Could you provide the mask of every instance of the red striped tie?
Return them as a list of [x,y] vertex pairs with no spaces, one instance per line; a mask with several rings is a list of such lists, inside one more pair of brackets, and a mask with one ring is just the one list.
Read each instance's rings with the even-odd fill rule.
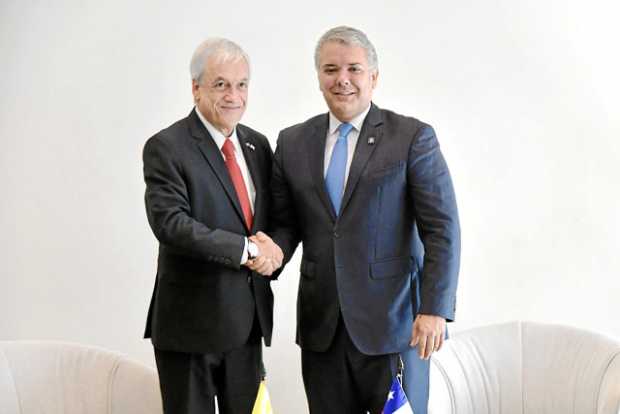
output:
[[234,146],[231,140],[227,138],[222,147],[222,151],[225,157],[225,163],[239,199],[248,230],[252,229],[253,215],[247,189],[239,166],[236,160]]

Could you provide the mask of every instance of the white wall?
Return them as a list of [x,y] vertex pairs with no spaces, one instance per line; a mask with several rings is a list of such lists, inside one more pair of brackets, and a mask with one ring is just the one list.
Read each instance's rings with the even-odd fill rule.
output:
[[[0,189],[0,339],[44,338],[77,341],[112,348],[152,364],[151,346],[141,336],[155,273],[156,244],[144,217],[141,147],[149,136],[187,114],[191,108],[188,62],[195,46],[207,36],[226,36],[240,43],[252,56],[253,72],[249,108],[243,122],[267,134],[274,145],[278,130],[325,110],[312,65],[313,44],[326,29],[343,23],[364,29],[379,50],[380,80],[374,101],[379,105],[421,118],[435,126],[455,181],[462,220],[463,252],[456,330],[499,321],[522,319],[570,324],[620,337],[620,269],[617,249],[620,244],[620,158],[618,12],[616,2],[526,1],[408,2],[326,2],[224,2],[186,1],[183,7],[167,2],[2,1],[0,5],[0,55],[3,61],[0,79]],[[272,399],[277,413],[302,413],[306,411],[299,366],[299,352],[293,341],[298,259],[274,285],[276,305],[274,346],[266,353]]]

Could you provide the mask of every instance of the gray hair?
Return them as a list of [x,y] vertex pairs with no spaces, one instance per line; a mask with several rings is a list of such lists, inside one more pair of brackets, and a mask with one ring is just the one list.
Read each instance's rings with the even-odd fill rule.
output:
[[200,83],[205,69],[208,58],[212,56],[220,61],[237,61],[241,59],[245,59],[249,69],[250,63],[249,57],[246,53],[239,45],[227,39],[221,38],[209,38],[200,44],[196,49],[192,57],[190,64],[190,72],[192,80]]
[[338,26],[327,31],[319,40],[316,46],[314,57],[316,70],[319,70],[319,57],[321,49],[326,42],[337,42],[349,46],[358,46],[365,49],[370,69],[373,70],[378,70],[378,59],[376,51],[373,45],[362,31],[348,26]]

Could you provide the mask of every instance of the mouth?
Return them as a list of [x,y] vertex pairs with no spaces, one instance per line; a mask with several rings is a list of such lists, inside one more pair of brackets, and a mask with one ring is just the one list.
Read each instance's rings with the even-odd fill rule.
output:
[[221,113],[231,113],[238,112],[242,110],[242,107],[240,106],[233,106],[235,107],[229,106],[222,106],[218,108]]
[[332,93],[337,100],[347,100],[354,96],[356,92],[352,91],[338,91]]

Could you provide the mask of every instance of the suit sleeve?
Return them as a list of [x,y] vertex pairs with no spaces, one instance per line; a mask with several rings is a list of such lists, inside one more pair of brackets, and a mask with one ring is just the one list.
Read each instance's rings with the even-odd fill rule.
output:
[[424,124],[417,132],[409,151],[408,164],[408,188],[413,201],[419,234],[424,247],[424,260],[420,278],[421,284],[419,313],[442,316],[449,321],[454,320],[460,253],[460,227],[454,190],[448,167],[442,154],[433,128]]
[[146,186],[145,201],[148,220],[153,232],[161,244],[176,254],[192,257],[196,259],[216,262],[239,270],[241,257],[244,247],[245,239],[242,235],[218,229],[211,229],[192,217],[186,182],[184,178],[183,165],[171,145],[157,135],[148,140],[143,150],[144,175]]
[[298,233],[297,223],[294,202],[286,176],[284,166],[284,159],[283,140],[281,135],[278,140],[273,163],[271,181],[270,185],[271,189],[271,196],[272,207],[270,213],[270,234],[275,243],[279,245],[284,254],[283,266],[290,260],[296,248],[300,241]]

